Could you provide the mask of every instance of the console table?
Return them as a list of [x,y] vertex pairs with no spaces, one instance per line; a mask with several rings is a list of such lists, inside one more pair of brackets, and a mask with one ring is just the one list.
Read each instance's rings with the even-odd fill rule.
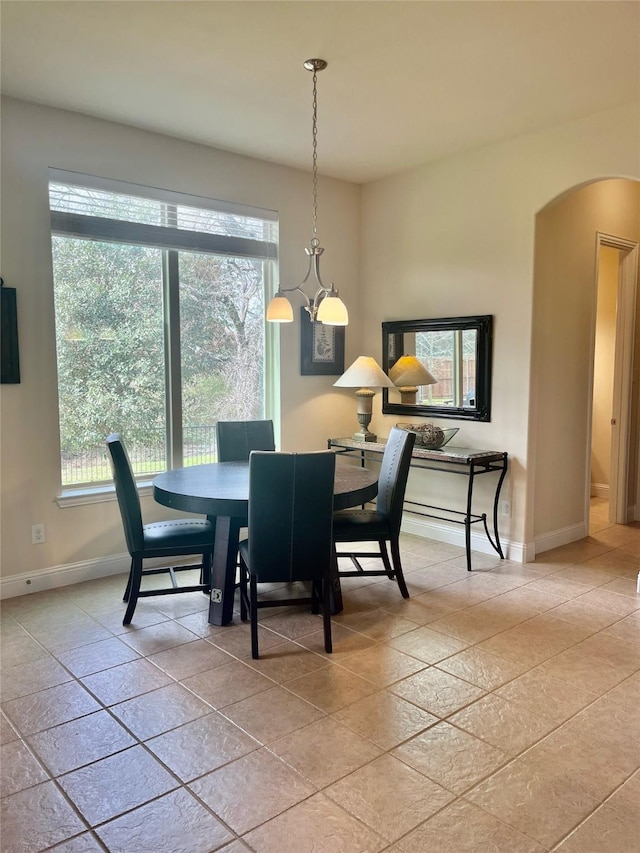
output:
[[[465,539],[467,570],[471,572],[471,525],[482,522],[488,540],[495,551],[504,559],[498,531],[498,511],[500,491],[507,471],[508,461],[508,452],[479,450],[454,446],[445,446],[440,449],[429,449],[416,445],[412,451],[411,467],[424,468],[468,477],[466,511],[461,511],[405,499],[405,507],[413,514],[463,525],[465,529]],[[357,441],[351,438],[333,438],[328,440],[328,447],[339,453],[359,456],[362,467],[369,460],[380,462],[386,445],[386,441],[368,442]],[[472,508],[474,480],[478,475],[498,472],[493,502],[492,532],[489,528],[486,513],[474,514]]]

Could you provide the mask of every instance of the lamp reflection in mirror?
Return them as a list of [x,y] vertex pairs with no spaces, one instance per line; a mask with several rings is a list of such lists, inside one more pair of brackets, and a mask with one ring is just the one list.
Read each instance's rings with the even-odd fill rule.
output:
[[374,389],[385,387],[393,387],[394,384],[382,370],[374,358],[366,356],[360,356],[333,385],[337,387],[357,388],[356,395],[358,403],[357,410],[357,418],[360,425],[359,431],[353,434],[352,439],[367,442],[377,442],[377,436],[370,432],[368,428],[372,417],[372,401],[376,392]]
[[418,386],[437,384],[438,380],[433,376],[415,355],[402,355],[389,371],[389,377],[400,392],[402,404],[416,404]]

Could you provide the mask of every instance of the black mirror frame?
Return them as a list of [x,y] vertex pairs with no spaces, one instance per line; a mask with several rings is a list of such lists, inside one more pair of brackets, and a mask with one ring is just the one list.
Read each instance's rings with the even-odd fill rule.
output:
[[414,405],[389,402],[388,388],[382,388],[382,414],[397,414],[427,417],[482,421],[490,422],[491,406],[492,354],[493,334],[493,315],[477,315],[477,316],[401,321],[388,321],[382,323],[382,335],[383,371],[388,374],[390,368],[389,351],[389,342],[392,335],[432,331],[463,330],[476,330],[478,334],[477,342],[476,389],[476,404],[473,408],[461,407]]

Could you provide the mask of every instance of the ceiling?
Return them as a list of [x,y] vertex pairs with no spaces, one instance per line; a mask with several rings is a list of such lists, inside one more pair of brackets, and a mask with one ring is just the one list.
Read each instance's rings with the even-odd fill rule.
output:
[[301,65],[306,58],[322,57],[330,64],[318,77],[318,168],[321,173],[356,182],[369,181],[485,144],[534,131],[640,98],[640,4],[634,0],[496,0],[389,0],[288,0],[284,1],[150,0],[143,2],[105,0],[2,0],[2,92],[17,98],[80,112],[306,170],[311,166],[311,75]]

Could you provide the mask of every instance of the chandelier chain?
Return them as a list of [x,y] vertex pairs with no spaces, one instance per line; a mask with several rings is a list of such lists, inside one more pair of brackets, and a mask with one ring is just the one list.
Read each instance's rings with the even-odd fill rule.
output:
[[318,187],[317,164],[317,71],[315,66],[313,72],[313,100],[312,123],[313,159],[313,219],[312,238],[311,245],[315,246],[319,245],[317,234],[317,199]]

